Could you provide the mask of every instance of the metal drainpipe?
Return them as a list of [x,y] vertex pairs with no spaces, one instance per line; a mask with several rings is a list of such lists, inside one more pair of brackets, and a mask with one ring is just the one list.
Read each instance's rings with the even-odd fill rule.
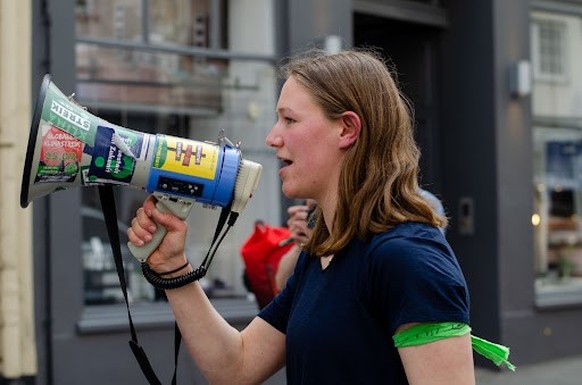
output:
[[[45,306],[45,311],[43,323],[45,331],[45,355],[46,385],[53,385],[53,350],[52,335],[53,331],[52,298],[52,278],[51,274],[52,248],[50,234],[50,225],[51,215],[50,196],[43,198],[45,211],[44,224],[46,231],[44,235],[44,254],[45,288],[44,292]],[[45,43],[44,57],[42,64],[45,73],[51,73],[51,24],[49,0],[41,0],[41,18],[44,35],[44,45]]]

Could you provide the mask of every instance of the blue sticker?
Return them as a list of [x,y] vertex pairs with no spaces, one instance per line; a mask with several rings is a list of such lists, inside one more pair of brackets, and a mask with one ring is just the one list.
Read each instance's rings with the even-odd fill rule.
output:
[[141,139],[137,137],[135,138],[130,138],[121,131],[119,132],[110,127],[98,126],[96,131],[95,142],[92,153],[92,158],[87,177],[87,183],[100,183],[121,184],[126,185],[130,183],[135,169],[136,162],[136,158],[139,154],[134,154],[132,150],[141,151]]

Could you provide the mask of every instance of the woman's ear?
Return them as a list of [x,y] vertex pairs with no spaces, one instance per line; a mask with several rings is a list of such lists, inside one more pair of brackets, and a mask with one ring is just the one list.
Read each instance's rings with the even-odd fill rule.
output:
[[340,136],[340,148],[345,149],[351,147],[358,137],[360,133],[361,129],[361,122],[359,116],[355,112],[351,111],[346,111],[340,117],[342,128]]

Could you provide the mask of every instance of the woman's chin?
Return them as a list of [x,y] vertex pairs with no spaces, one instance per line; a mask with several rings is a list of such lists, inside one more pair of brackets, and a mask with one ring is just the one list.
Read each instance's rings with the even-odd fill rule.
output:
[[300,199],[297,196],[292,193],[290,193],[286,191],[283,188],[282,192],[285,197],[289,199]]
[[285,197],[289,199],[301,199],[296,190],[295,190],[291,187],[284,184],[286,183],[283,183],[282,188],[282,192]]

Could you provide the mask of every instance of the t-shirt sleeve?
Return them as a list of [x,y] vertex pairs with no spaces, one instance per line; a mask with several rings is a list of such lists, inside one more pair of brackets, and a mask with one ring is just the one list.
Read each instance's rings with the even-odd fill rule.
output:
[[386,239],[371,251],[370,260],[370,294],[375,307],[379,309],[381,318],[385,320],[392,334],[402,324],[417,322],[443,322],[448,321],[469,323],[469,298],[467,286],[461,270],[453,252],[445,240],[408,237]]

